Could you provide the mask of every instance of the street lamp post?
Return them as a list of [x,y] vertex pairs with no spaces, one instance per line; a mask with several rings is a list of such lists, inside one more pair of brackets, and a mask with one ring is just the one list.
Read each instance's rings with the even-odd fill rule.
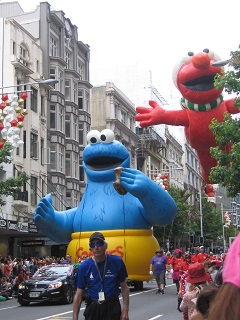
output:
[[[45,85],[54,85],[58,83],[59,81],[55,79],[47,79],[45,80],[41,80],[32,82],[24,83],[16,85],[0,87],[0,90],[2,90],[2,95],[3,93],[3,89],[17,88],[20,87],[34,84]],[[16,91],[13,92],[4,92],[4,94],[7,94],[16,93]],[[17,91],[18,92],[27,91],[25,90],[19,90],[21,91]]]
[[223,244],[223,251],[225,254],[226,248],[226,241],[225,236],[224,221],[224,215],[223,204],[221,201],[221,206],[222,222],[222,228]]

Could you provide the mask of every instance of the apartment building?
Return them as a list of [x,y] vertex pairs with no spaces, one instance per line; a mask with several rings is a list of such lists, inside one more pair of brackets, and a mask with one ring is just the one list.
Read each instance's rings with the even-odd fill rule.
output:
[[[20,219],[31,219],[36,206],[40,199],[48,193],[52,194],[54,208],[61,211],[78,205],[85,186],[84,173],[81,165],[83,148],[86,144],[86,134],[90,129],[90,94],[91,86],[89,79],[90,46],[78,40],[78,30],[65,15],[63,11],[52,11],[49,2],[42,2],[37,6],[35,11],[29,12],[24,12],[17,2],[0,3],[1,31],[3,35],[3,71],[1,77],[1,87],[9,85],[17,85],[29,83],[34,83],[26,86],[18,86],[22,89],[28,89],[31,99],[26,99],[26,106],[28,113],[24,122],[24,127],[22,131],[24,147],[16,150],[13,163],[16,169],[26,171],[30,177],[29,185],[23,188],[22,192],[29,197],[22,197],[17,207],[21,214],[15,214],[16,204],[13,199],[8,199],[9,205],[7,211],[10,218],[18,223]],[[25,249],[24,254],[35,254],[34,250],[40,250],[40,255],[55,254],[49,250],[52,244],[39,247]],[[46,79],[56,80],[57,83],[51,85],[41,84]],[[16,231],[16,234],[12,234],[17,248],[16,242],[23,234]],[[50,243],[49,239],[37,238],[41,240]],[[0,231],[0,236],[5,236]],[[26,232],[25,236],[30,236]]]

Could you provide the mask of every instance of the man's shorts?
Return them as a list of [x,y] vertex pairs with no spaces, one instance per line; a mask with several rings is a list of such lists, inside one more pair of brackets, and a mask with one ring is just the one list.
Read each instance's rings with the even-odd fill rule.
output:
[[164,284],[165,282],[165,271],[161,272],[163,273],[154,274],[157,284]]

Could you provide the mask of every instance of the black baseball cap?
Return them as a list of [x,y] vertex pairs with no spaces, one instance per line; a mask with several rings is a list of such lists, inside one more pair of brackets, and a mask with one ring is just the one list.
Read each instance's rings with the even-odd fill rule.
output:
[[90,237],[89,242],[91,242],[95,239],[97,239],[103,241],[105,240],[105,238],[102,233],[98,232],[94,232]]

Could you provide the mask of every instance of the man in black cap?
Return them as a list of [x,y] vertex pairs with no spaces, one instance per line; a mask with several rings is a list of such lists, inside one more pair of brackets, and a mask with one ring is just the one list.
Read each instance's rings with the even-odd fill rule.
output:
[[[90,237],[89,242],[89,247],[93,254],[92,258],[88,259],[81,263],[78,269],[77,281],[76,282],[77,290],[74,298],[73,309],[73,320],[77,320],[83,298],[83,291],[87,286],[89,298],[86,301],[86,307],[84,314],[86,320],[101,320],[105,319],[118,320],[128,320],[129,302],[129,289],[126,282],[128,276],[125,264],[121,258],[114,255],[106,254],[107,245],[108,245],[102,233],[98,232],[94,232]],[[121,288],[121,292],[123,300],[123,305],[122,310],[119,298],[119,285]]]
[[158,288],[157,292],[155,293],[159,293],[164,294],[165,276],[167,261],[164,255],[163,254],[163,250],[161,249],[156,250],[156,254],[152,259],[150,263],[150,270],[149,275],[154,274]]

